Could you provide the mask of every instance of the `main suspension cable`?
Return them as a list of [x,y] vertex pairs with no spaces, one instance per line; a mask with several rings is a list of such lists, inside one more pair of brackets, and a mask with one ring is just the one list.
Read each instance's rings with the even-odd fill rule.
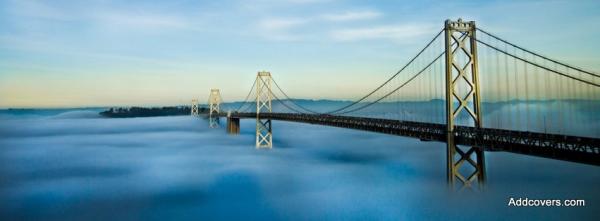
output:
[[600,77],[600,75],[587,71],[583,70],[580,68],[569,65],[549,58],[547,57],[531,51],[524,48],[511,43],[503,39],[483,30],[479,28],[476,28],[477,30],[502,42],[516,48],[544,59],[563,66],[591,75],[595,77]]
[[442,34],[444,30],[442,28],[442,30],[435,35],[435,36],[423,49],[406,64],[397,72],[382,84],[369,93],[358,100],[350,104],[332,111],[326,112],[326,114],[334,114],[336,113],[344,110],[359,103],[369,97],[373,94],[379,90],[397,76],[403,71],[419,57],[436,39]]
[[474,39],[478,42],[482,44],[499,52],[517,59],[529,64],[545,70],[551,72],[555,73],[568,78],[585,83],[591,85],[598,87],[600,87],[600,85],[593,82],[592,82],[574,77],[564,73],[556,71],[538,64],[519,57],[496,47],[482,41],[478,39]]
[[301,109],[314,114],[320,114],[319,112],[311,110],[300,105],[293,101],[281,88],[277,83],[274,78],[271,78],[271,79],[280,92],[284,95],[287,100]]
[[443,52],[439,55],[431,62],[417,73],[402,84],[393,90],[382,97],[376,100],[358,108],[348,111],[340,113],[338,114],[345,114],[354,112],[365,108],[375,104],[391,95],[392,94],[399,90],[409,83],[420,75],[443,56],[446,52]]
[[246,97],[244,100],[236,110],[236,112],[239,112],[243,106],[247,103],[248,99],[249,98],[251,94],[254,89],[254,87],[256,84],[257,81],[256,78],[251,87],[251,88]]

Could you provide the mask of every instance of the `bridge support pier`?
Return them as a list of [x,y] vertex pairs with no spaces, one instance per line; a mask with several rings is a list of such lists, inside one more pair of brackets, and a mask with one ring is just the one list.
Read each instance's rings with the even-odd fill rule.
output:
[[232,117],[231,115],[231,111],[228,111],[227,116],[227,133],[230,134],[239,134],[240,132],[240,118],[238,117]]
[[228,117],[227,120],[227,132],[230,134],[239,134],[240,132],[240,118],[230,117]]
[[272,113],[272,107],[271,103],[272,99],[271,86],[271,76],[270,72],[262,71],[263,72],[258,72],[256,82],[256,93],[257,91],[256,104],[256,148],[272,148],[272,124],[270,118],[261,118],[261,113]]
[[[461,18],[456,21],[445,20],[445,52],[446,98],[447,147],[447,178],[449,186],[453,189],[457,180],[461,181],[462,185],[461,189],[466,188],[471,188],[474,181],[477,180],[479,187],[483,187],[486,179],[484,153],[483,148],[477,147],[460,148],[455,142],[455,126],[459,118],[468,120],[475,128],[482,128],[482,119],[480,101],[480,85],[478,79],[478,64],[475,21],[463,22]],[[466,161],[471,167],[470,171],[468,167],[463,167]],[[468,173],[466,177],[461,174]],[[471,158],[474,153],[475,159]]]

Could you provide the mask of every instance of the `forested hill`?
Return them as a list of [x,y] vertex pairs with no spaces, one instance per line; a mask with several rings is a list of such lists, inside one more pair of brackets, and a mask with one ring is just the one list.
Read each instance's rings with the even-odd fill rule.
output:
[[[188,106],[176,106],[174,107],[135,107],[111,108],[99,114],[106,117],[119,118],[142,117],[168,116],[185,115],[189,115],[191,112],[191,108]],[[198,112],[203,113],[208,112],[208,109],[204,107],[200,107]]]

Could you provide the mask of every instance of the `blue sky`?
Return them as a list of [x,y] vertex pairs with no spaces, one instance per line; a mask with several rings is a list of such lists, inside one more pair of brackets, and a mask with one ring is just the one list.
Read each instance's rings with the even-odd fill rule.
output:
[[163,105],[186,104],[193,98],[206,99],[211,88],[220,88],[224,101],[243,100],[258,70],[269,70],[292,97],[307,98],[352,99],[358,97],[378,85],[396,71],[412,56],[441,28],[445,18],[475,20],[479,27],[546,55],[593,71],[600,70],[600,25],[600,1],[371,1],[308,0],[144,1],[56,1],[0,0],[0,107],[64,107],[130,105]]

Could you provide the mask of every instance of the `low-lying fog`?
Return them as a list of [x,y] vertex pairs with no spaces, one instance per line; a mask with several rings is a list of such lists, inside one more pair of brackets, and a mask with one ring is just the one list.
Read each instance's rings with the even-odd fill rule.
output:
[[[189,116],[121,119],[100,118],[95,110],[74,110],[76,111],[47,113],[42,116],[7,116],[0,118],[0,214],[1,220],[242,220],[286,219],[297,220],[530,220],[574,220],[598,218],[600,167],[500,152],[486,152],[488,183],[484,191],[449,192],[445,180],[445,144],[361,131],[278,121],[273,124],[274,146],[272,150],[255,150],[255,120],[241,120],[241,134],[235,136],[227,135],[224,128],[210,129],[206,120]],[[536,199],[585,199],[586,207],[519,208],[507,206],[509,197],[526,197]]]

